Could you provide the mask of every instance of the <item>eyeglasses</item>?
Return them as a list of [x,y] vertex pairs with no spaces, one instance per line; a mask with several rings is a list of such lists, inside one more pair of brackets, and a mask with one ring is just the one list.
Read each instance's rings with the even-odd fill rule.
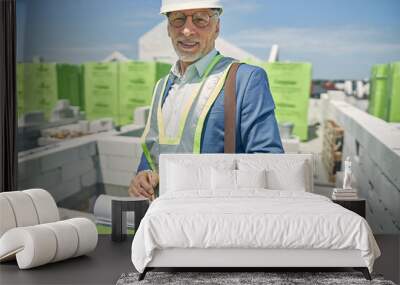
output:
[[168,14],[168,20],[170,25],[175,28],[180,28],[184,26],[188,17],[190,16],[192,17],[192,21],[195,26],[199,28],[204,28],[208,26],[211,18],[217,15],[219,15],[219,13],[217,12],[211,15],[206,12],[198,12],[194,13],[191,15],[185,15],[184,13],[180,12],[172,12]]

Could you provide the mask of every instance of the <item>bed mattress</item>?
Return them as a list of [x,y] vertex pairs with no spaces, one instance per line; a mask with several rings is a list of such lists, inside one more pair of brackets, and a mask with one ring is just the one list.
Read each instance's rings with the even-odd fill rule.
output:
[[328,198],[315,194],[305,192],[258,189],[242,189],[238,191],[225,191],[211,192],[195,190],[191,191],[169,192],[164,194],[153,202],[141,223],[134,238],[132,245],[132,261],[136,269],[141,273],[152,260],[156,250],[171,249],[176,248],[185,249],[310,249],[359,250],[366,266],[371,272],[375,258],[379,256],[380,252],[369,226],[364,218],[334,203]]

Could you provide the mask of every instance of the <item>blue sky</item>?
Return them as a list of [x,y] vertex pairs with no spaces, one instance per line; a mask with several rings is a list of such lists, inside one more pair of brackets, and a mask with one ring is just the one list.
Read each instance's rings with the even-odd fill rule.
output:
[[[224,0],[224,12],[221,18],[221,37],[263,59],[267,59],[271,45],[275,43],[280,45],[280,60],[308,61],[313,64],[313,78],[347,79],[368,77],[372,64],[391,62],[400,59],[400,0],[236,0]],[[17,56],[19,61],[32,59],[33,55],[40,55],[47,61],[78,63],[103,59],[113,51],[118,50],[133,59],[137,58],[137,40],[145,32],[164,19],[158,13],[161,0],[17,0]]]

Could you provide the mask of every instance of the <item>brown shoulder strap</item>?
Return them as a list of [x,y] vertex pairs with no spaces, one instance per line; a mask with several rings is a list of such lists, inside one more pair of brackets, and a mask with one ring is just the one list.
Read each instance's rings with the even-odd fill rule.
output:
[[236,136],[235,132],[236,128],[236,74],[240,63],[233,63],[230,68],[225,82],[224,101],[224,153],[236,153]]

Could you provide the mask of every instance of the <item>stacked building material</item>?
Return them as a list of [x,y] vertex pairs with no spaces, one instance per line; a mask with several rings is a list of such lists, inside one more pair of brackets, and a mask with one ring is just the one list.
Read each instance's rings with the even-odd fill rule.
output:
[[266,70],[268,77],[269,84],[276,108],[275,109],[277,120],[280,124],[290,123],[294,125],[293,134],[301,139],[301,141],[308,141],[308,124],[309,102],[311,94],[312,78],[312,64],[307,62],[259,62],[249,59],[244,62],[261,67]]
[[46,119],[49,119],[52,111],[58,100],[58,85],[56,65],[55,63],[29,63],[24,65],[23,70],[19,74],[23,74],[23,78],[24,82],[18,84],[24,84],[23,91],[23,113],[34,112],[43,112]]
[[391,63],[390,68],[390,73],[388,79],[388,109],[387,107],[388,112],[387,117],[389,122],[400,122],[400,61]]
[[104,117],[112,117],[116,125],[125,125],[133,123],[133,113],[136,108],[150,105],[153,91],[155,85],[158,80],[169,72],[171,65],[162,63],[154,62],[128,61],[124,62],[96,63],[88,63],[84,64],[84,96],[86,116],[88,120],[98,119]]
[[43,113],[46,122],[51,119],[52,112],[59,100],[68,100],[71,106],[76,106],[86,112],[86,119],[91,120],[106,118],[112,118],[115,125],[127,125],[133,123],[133,112],[138,108],[150,105],[154,87],[157,81],[169,72],[172,65],[153,61],[146,62],[140,61],[127,61],[123,62],[89,62],[82,65],[47,63],[17,63],[17,89],[18,117],[22,119],[24,114],[39,112]]
[[[120,136],[105,136],[97,140],[100,163],[100,168],[102,175],[102,182],[105,184],[109,184],[128,187],[139,164],[142,153],[140,137]],[[139,130],[143,131],[143,128]],[[126,194],[127,189],[125,189]]]
[[118,90],[119,102],[119,125],[124,125],[133,123],[133,111],[137,108],[150,105],[152,96],[153,90],[158,80],[170,72],[171,65],[169,64],[154,62],[134,61],[119,62]]
[[72,106],[79,106],[81,110],[83,109],[82,94],[82,85],[81,66],[68,64],[44,63],[17,63],[17,76],[16,80],[17,86],[17,95],[18,117],[21,118],[28,113],[36,113],[41,112],[48,122],[51,118],[52,112],[56,105],[59,99],[67,99]]
[[310,63],[293,63],[276,62],[272,63],[260,64],[267,72],[272,95],[276,106],[275,113],[279,123],[293,123],[294,127],[293,134],[299,137],[301,141],[306,141],[308,138],[308,114],[309,100],[311,92],[312,66]]
[[87,136],[59,144],[51,148],[37,149],[37,151],[30,153],[28,150],[23,156],[19,158],[18,173],[18,189],[43,188],[48,190],[57,203],[66,199],[79,192],[84,191],[88,194],[96,192],[96,185],[99,174],[96,166],[98,163],[98,157],[96,141],[93,137]]
[[[122,196],[127,194],[127,188],[138,166],[142,152],[140,138],[145,125],[129,125],[123,127],[121,132],[114,130],[77,137],[73,139],[61,141],[52,145],[44,146],[31,150],[19,152],[18,167],[18,189],[41,188],[47,189],[59,206],[72,209],[83,209],[88,210],[88,200],[102,192],[112,195]],[[101,131],[95,121],[80,127],[81,120],[75,127],[82,128],[89,132]],[[148,110],[143,108],[134,113],[138,116],[137,121],[145,121],[144,117],[148,114]],[[54,127],[47,132],[56,131]]]
[[344,130],[339,126],[332,120],[326,120],[324,124],[324,132],[322,154],[322,160],[324,164],[328,174],[330,182],[334,183],[336,179],[336,171],[340,171],[341,166],[343,142]]
[[113,118],[116,123],[119,119],[118,112],[118,68],[118,63],[114,62],[110,63],[100,63],[94,62],[92,63],[86,63],[83,65],[84,73],[84,102],[86,114],[86,118],[89,120],[100,119],[100,118],[109,117]]
[[79,106],[82,111],[85,107],[84,105],[82,93],[83,92],[82,87],[83,82],[82,81],[82,65],[65,64],[57,64],[58,89],[58,99],[67,99],[72,106]]
[[370,94],[368,110],[369,113],[388,122],[400,122],[400,62],[394,62],[387,64],[380,64],[372,66],[371,75]]
[[25,94],[24,77],[24,73],[25,67],[24,69],[24,64],[20,63],[19,62],[16,66],[16,79],[17,99],[17,114],[18,118],[22,118],[25,112],[25,98],[24,100]]
[[380,64],[372,66],[371,76],[370,95],[370,99],[368,108],[368,112],[373,115],[377,117],[382,119],[387,120],[387,100],[388,102],[387,82],[390,69],[389,64]]

